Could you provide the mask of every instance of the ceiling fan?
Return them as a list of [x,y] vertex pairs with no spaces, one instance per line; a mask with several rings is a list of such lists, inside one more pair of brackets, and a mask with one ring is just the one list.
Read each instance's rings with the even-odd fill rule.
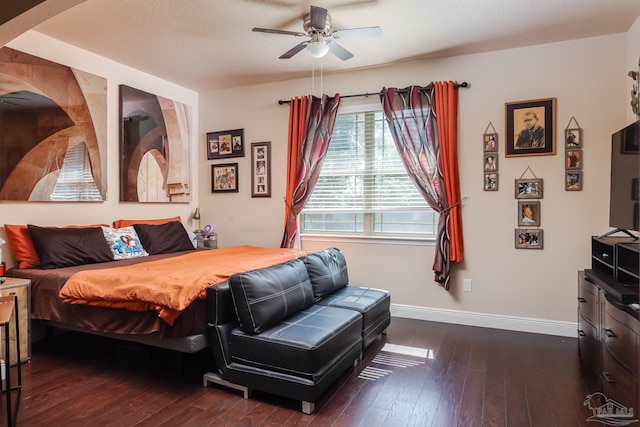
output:
[[274,34],[280,34],[307,37],[311,38],[298,44],[280,56],[279,59],[288,59],[306,48],[311,55],[316,58],[320,58],[330,52],[343,60],[347,60],[354,56],[352,53],[338,44],[335,40],[355,38],[360,38],[377,37],[381,36],[381,28],[377,26],[373,27],[369,27],[346,29],[341,30],[333,29],[331,25],[331,19],[326,9],[314,6],[310,6],[310,13],[304,17],[303,22],[304,32],[298,32],[272,29],[258,28],[253,28],[252,31]]

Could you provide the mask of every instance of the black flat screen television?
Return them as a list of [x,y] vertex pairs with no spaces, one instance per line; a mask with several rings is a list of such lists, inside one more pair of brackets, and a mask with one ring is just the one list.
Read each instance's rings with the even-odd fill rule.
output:
[[621,230],[640,230],[640,120],[612,134],[611,153],[611,173],[609,226]]

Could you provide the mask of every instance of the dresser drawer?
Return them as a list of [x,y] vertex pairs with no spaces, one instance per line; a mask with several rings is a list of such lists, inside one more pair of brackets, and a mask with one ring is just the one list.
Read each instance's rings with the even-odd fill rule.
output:
[[597,325],[597,315],[598,289],[596,285],[588,281],[581,275],[579,282],[578,293],[578,306],[579,314],[583,316],[588,321],[593,325]]
[[597,328],[589,322],[580,314],[578,316],[578,339],[579,353],[582,361],[592,368],[598,367],[598,351],[599,349],[597,337]]
[[607,398],[613,400],[622,405],[628,408],[637,408],[637,391],[636,376],[632,374],[613,358],[609,352],[605,349],[603,353],[603,368],[601,376],[602,378],[603,391]]
[[604,343],[604,353],[607,353],[618,361],[630,372],[635,376],[637,372],[637,336],[634,331],[629,328],[627,324],[631,319],[630,315],[616,308],[606,300],[603,318],[602,339]]

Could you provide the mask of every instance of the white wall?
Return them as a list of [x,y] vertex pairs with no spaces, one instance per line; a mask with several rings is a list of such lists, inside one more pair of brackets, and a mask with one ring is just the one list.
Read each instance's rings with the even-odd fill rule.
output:
[[[433,246],[371,245],[356,242],[304,241],[305,249],[314,250],[336,245],[346,253],[352,283],[390,289],[394,305],[575,323],[577,269],[590,267],[589,237],[608,231],[609,142],[611,133],[634,120],[628,108],[630,83],[626,75],[636,62],[640,51],[640,19],[628,33],[494,52],[441,59],[405,65],[327,75],[315,81],[315,94],[378,92],[383,86],[401,87],[438,80],[469,81],[472,88],[460,90],[459,127],[459,154],[462,194],[468,198],[462,206],[466,261],[455,267],[450,293],[432,282]],[[288,107],[277,105],[277,100],[312,92],[312,78],[200,94],[31,31],[7,44],[13,48],[108,78],[108,170],[109,200],[103,203],[25,203],[3,202],[0,206],[0,223],[58,224],[108,222],[121,217],[154,217],[180,215],[186,220],[197,205],[201,206],[203,222],[215,225],[221,245],[250,244],[278,247],[282,235]],[[194,202],[188,204],[125,204],[118,201],[119,165],[118,84],[124,84],[192,105],[196,116],[193,140]],[[557,97],[556,156],[504,158],[504,102]],[[544,197],[541,202],[542,228],[545,234],[545,250],[514,250],[514,229],[518,225],[512,180],[520,177],[528,166],[544,181]],[[244,127],[247,157],[231,159],[239,163],[240,193],[211,194],[210,161],[206,160],[204,137],[207,132]],[[584,191],[565,193],[562,134],[572,115],[584,130]],[[272,141],[273,186],[271,198],[250,198],[250,142]],[[482,135],[491,121],[500,135],[499,192],[482,192]],[[343,100],[343,105],[379,102],[374,98]],[[461,291],[462,278],[473,279],[473,293]]]
[[[627,34],[614,35],[366,70],[325,75],[322,81],[324,94],[378,92],[384,86],[403,87],[438,80],[469,81],[472,87],[460,90],[459,125],[459,155],[462,195],[468,198],[463,205],[463,223],[465,242],[465,261],[455,268],[450,292],[445,291],[432,280],[433,246],[371,245],[356,242],[304,241],[304,249],[317,250],[334,245],[341,248],[347,257],[351,282],[391,290],[393,304],[568,322],[576,322],[577,270],[590,267],[590,237],[608,231],[609,144],[611,133],[627,124],[627,81]],[[245,128],[246,143],[272,140],[273,172],[272,199],[252,199],[250,195],[250,157],[235,159],[239,162],[240,192],[236,194],[211,194],[209,165],[204,154],[204,142],[200,147],[200,204],[205,222],[215,225],[222,246],[247,243],[268,246],[278,246],[282,235],[288,107],[277,105],[276,100],[311,93],[311,71],[308,79],[200,94],[201,139],[206,132],[237,128]],[[505,102],[557,97],[556,156],[504,158]],[[528,166],[544,181],[544,197],[541,201],[541,227],[544,231],[544,250],[514,250],[514,230],[517,226],[517,201],[514,197],[514,179],[521,177]],[[584,151],[584,191],[567,193],[564,188],[564,131],[573,115],[583,129]],[[490,121],[500,135],[499,192],[483,192],[482,135]],[[463,278],[473,279],[473,291],[465,294],[461,291]],[[374,99],[343,100],[343,106],[355,102],[376,103]]]
[[[194,120],[193,125],[192,146],[195,147],[198,136],[198,93],[155,77],[43,35],[34,31],[29,31],[7,44],[7,46],[61,64],[107,78],[107,140],[108,200],[101,203],[6,202],[0,203],[0,227],[4,224],[21,224],[54,225],[108,223],[120,218],[149,218],[181,216],[184,222],[190,223],[190,217],[197,204],[198,188],[196,150],[192,150],[191,156],[193,168],[192,189],[192,202],[188,204],[161,204],[119,203],[119,85],[123,84],[190,105],[193,109]],[[3,259],[10,267],[14,264],[7,244],[3,253]],[[4,229],[0,229],[0,236],[6,240]]]

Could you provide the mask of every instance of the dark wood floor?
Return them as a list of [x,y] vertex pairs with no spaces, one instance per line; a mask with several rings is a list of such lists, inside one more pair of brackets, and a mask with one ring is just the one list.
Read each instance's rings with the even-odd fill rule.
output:
[[[182,371],[178,374],[173,353],[71,332],[46,345],[34,345],[31,362],[23,364],[23,384],[18,413],[18,426],[221,426],[517,426],[586,426],[590,411],[582,404],[590,391],[581,376],[576,339],[394,318],[386,336],[379,339],[369,348],[359,366],[346,372],[316,405],[316,411],[311,415],[301,414],[299,403],[256,392],[251,400],[244,400],[239,392],[220,387],[202,387],[202,373],[209,370],[207,353],[191,355],[183,360]],[[380,350],[384,342],[428,349],[430,357],[396,356]],[[381,375],[376,379],[362,379],[364,375],[372,372]],[[6,418],[4,400],[0,406],[0,414]]]

